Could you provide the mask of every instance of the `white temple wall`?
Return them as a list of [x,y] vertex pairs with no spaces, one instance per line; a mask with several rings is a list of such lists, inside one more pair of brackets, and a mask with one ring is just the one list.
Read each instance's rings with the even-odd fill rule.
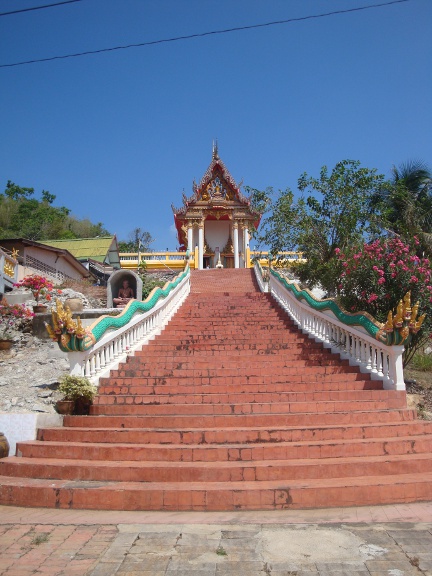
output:
[[197,227],[193,227],[192,230],[192,252],[198,245],[198,229]]
[[206,220],[205,223],[204,229],[206,241],[208,242],[208,247],[214,252],[217,246],[221,252],[227,243],[229,238],[231,222],[230,221],[216,220]]
[[239,241],[239,264],[241,268],[243,268],[245,263],[244,258],[244,239],[243,230],[240,226],[239,229],[238,237]]

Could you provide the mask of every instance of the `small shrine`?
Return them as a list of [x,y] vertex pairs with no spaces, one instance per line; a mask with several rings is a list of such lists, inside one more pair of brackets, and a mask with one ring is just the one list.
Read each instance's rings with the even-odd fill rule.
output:
[[181,251],[197,252],[198,260],[198,269],[213,268],[241,268],[250,266],[249,251],[250,230],[258,228],[261,215],[251,209],[250,202],[240,191],[241,184],[236,183],[218,154],[218,148],[217,143],[213,145],[212,160],[200,183],[193,182],[192,195],[188,198],[183,192],[183,206],[179,208],[172,207]]

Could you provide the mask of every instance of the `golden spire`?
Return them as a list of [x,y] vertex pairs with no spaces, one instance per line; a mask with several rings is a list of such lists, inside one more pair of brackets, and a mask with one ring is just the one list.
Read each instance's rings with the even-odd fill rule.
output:
[[216,160],[219,159],[218,150],[218,144],[217,139],[215,140],[213,140],[212,158]]

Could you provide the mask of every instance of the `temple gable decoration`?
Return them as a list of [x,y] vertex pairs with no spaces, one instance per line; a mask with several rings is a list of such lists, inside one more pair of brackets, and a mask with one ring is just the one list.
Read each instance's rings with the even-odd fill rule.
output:
[[[179,208],[172,207],[180,246],[180,250],[188,250],[192,251],[198,248],[199,262],[199,268],[214,268],[218,261],[222,261],[224,267],[242,267],[247,266],[246,252],[249,248],[250,229],[259,227],[260,215],[251,209],[249,199],[242,194],[240,190],[242,183],[238,184],[231,175],[218,153],[218,147],[214,144],[211,162],[198,185],[194,180],[192,187],[192,194],[189,198],[183,192],[183,206]],[[225,246],[233,246],[232,250],[225,253]]]

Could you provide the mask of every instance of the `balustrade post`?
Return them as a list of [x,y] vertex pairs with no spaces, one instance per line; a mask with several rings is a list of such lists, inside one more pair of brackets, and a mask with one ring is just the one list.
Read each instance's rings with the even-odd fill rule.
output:
[[73,375],[80,376],[84,375],[86,356],[86,352],[67,352],[68,356],[70,368],[70,374]]
[[383,352],[381,349],[377,349],[377,373],[380,379],[383,379],[384,374],[383,371]]
[[372,352],[373,352],[370,345],[367,342],[366,345],[366,368],[369,373],[372,369]]
[[90,359],[90,375],[93,376],[96,374],[95,360],[95,356],[93,354]]
[[376,376],[378,374],[377,365],[378,361],[377,354],[378,356],[378,351],[376,347],[371,347],[371,354],[372,358],[371,359],[372,361],[371,366],[371,370],[372,374]]
[[98,350],[95,355],[95,373],[98,373],[100,370],[101,365],[100,360],[100,358],[101,350]]
[[104,346],[102,350],[101,357],[101,369],[105,367],[107,363],[107,346]]
[[403,362],[402,357],[404,350],[404,346],[398,345],[400,346],[393,346],[389,347],[389,379],[384,382],[384,389],[404,390],[406,389],[404,380],[403,371]]

